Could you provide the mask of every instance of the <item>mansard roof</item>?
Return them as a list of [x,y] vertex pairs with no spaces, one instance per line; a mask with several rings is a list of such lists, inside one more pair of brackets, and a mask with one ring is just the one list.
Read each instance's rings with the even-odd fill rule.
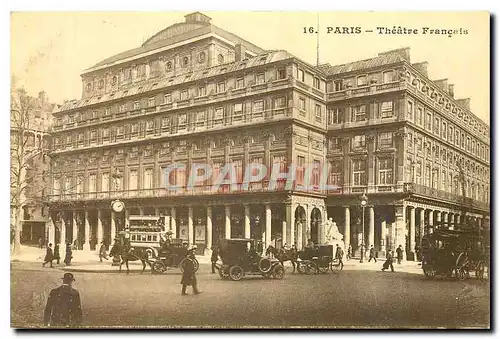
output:
[[322,72],[328,76],[332,76],[340,74],[364,70],[365,69],[369,69],[396,63],[402,62],[406,59],[398,53],[394,52],[395,53],[382,54],[376,57],[368,59],[333,66],[329,64],[324,64],[317,66],[317,69]]

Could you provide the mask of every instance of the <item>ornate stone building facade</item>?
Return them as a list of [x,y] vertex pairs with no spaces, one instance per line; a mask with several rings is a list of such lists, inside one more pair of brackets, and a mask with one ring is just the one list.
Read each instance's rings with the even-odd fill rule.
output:
[[[284,51],[267,51],[213,25],[205,14],[193,13],[182,23],[175,24],[158,33],[138,48],[107,59],[82,73],[83,99],[67,103],[55,115],[51,207],[53,220],[63,225],[64,237],[74,239],[78,234],[88,247],[91,236],[98,241],[112,238],[130,215],[170,215],[168,228],[177,236],[202,249],[209,248],[221,238],[249,237],[262,239],[268,245],[274,242],[304,246],[308,238],[320,244],[326,240],[322,225],[329,215],[339,225],[347,243],[357,247],[360,194],[367,194],[370,206],[367,210],[367,242],[382,251],[409,238],[407,248],[412,249],[425,220],[459,214],[466,202],[468,215],[482,218],[488,213],[489,179],[489,128],[470,113],[464,104],[455,100],[443,83],[430,81],[420,66],[411,64],[406,50],[392,51],[370,60],[339,66],[321,65],[315,68]],[[186,187],[188,172],[181,170],[174,171],[168,179],[181,187],[176,190],[165,190],[164,168],[174,163],[186,164],[188,170],[198,163],[210,164],[215,177],[227,162],[235,165],[237,190],[224,186],[214,191],[212,179],[190,188]],[[247,191],[241,187],[244,170],[249,163],[259,163],[286,172],[291,164],[297,165],[296,184],[289,188],[282,182],[270,184],[267,176],[263,181],[250,183]],[[457,181],[458,169],[440,158],[428,158],[426,145],[450,156],[465,169]],[[441,136],[441,124],[445,123],[469,143],[456,143]],[[318,184],[324,162],[331,164],[327,181],[340,187],[326,191]],[[125,202],[126,210],[120,215],[111,211],[109,202],[118,198]],[[454,185],[468,181],[470,194],[465,199]],[[305,164],[313,164],[310,187],[305,187]],[[425,125],[427,114],[431,114],[431,127],[439,117],[439,135]],[[452,185],[442,185],[440,179],[443,172],[452,176]],[[426,182],[428,164],[433,171],[439,168],[439,175]],[[423,121],[417,120],[421,108]],[[416,139],[423,140],[418,149]]]

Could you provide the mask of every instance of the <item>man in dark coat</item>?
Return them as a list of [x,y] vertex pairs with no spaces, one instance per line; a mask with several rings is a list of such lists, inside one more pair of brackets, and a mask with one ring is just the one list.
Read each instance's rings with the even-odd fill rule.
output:
[[101,246],[99,252],[99,258],[101,263],[102,261],[103,258],[107,260],[109,260],[108,256],[107,255],[107,247],[103,240],[101,243]]
[[383,265],[382,270],[383,271],[384,271],[390,267],[391,268],[391,272],[394,272],[393,262],[394,254],[392,250],[388,250],[386,256],[386,260]]
[[343,258],[344,252],[342,248],[337,244],[336,247],[335,259],[338,259],[339,261],[340,266],[341,264],[341,269],[343,269]]
[[63,327],[71,327],[80,325],[82,320],[82,312],[79,292],[76,289],[72,288],[72,284],[75,280],[72,273],[65,273],[62,279],[64,283],[59,287],[51,290],[49,295],[44,313],[44,325],[48,326]]
[[46,250],[46,255],[44,259],[44,263],[41,265],[44,267],[46,266],[44,265],[50,262],[50,267],[53,267],[53,263],[52,262],[54,258],[52,247],[52,245],[53,244],[49,243]]
[[371,245],[369,252],[369,258],[368,262],[370,262],[373,258],[375,263],[377,262],[377,259],[375,255],[375,251],[373,245]]
[[184,261],[183,268],[184,269],[181,281],[182,286],[182,290],[181,295],[186,295],[186,287],[191,285],[193,289],[193,293],[197,295],[198,294],[200,293],[197,288],[197,284],[195,272],[195,267],[194,262],[190,259]]
[[68,243],[66,247],[66,252],[64,262],[68,267],[71,263],[72,256],[72,252],[71,243]]
[[401,245],[400,244],[396,251],[397,255],[397,260],[398,264],[401,264],[401,262],[403,258],[403,250]]
[[213,275],[215,272],[216,267],[216,263],[218,260],[219,252],[217,247],[214,247],[212,251],[211,260],[212,265],[211,266]]
[[53,254],[54,252],[53,259],[57,261],[56,262],[59,266],[60,262],[60,246],[59,244],[55,244]]

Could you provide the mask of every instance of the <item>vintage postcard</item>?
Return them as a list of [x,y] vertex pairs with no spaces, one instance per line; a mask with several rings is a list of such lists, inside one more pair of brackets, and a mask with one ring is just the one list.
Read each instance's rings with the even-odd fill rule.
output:
[[490,329],[490,301],[490,14],[481,12],[202,12],[11,12],[11,327],[16,328],[363,328]]

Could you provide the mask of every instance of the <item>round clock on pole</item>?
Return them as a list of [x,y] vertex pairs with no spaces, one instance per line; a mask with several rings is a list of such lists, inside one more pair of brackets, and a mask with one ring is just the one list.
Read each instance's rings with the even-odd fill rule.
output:
[[124,204],[121,200],[114,200],[111,204],[112,210],[117,213],[121,213],[124,209],[125,205]]

